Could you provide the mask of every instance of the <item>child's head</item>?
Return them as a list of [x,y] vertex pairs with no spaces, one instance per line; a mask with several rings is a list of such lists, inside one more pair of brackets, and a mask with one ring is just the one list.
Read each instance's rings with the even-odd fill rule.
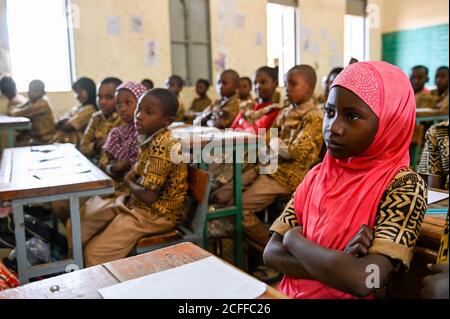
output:
[[250,78],[248,77],[241,77],[239,80],[239,84],[238,88],[239,96],[240,99],[246,99],[250,96],[252,89],[252,82]]
[[286,95],[290,102],[294,104],[299,105],[308,101],[313,96],[314,90],[317,80],[316,72],[311,66],[307,65],[297,65],[288,71],[285,84],[286,88]]
[[353,64],[344,69],[333,82],[325,109],[326,113],[323,124],[323,134],[330,155],[337,159],[351,159],[355,157],[364,157],[358,165],[368,168],[372,165],[379,165],[384,161],[389,162],[394,158],[402,162],[408,162],[409,158],[408,150],[415,124],[415,102],[414,93],[408,78],[401,69],[386,62],[363,62]]
[[117,103],[116,98],[116,90],[118,86],[122,84],[122,82],[120,79],[113,77],[108,77],[103,80],[100,85],[98,89],[97,98],[97,103],[100,109],[106,117],[108,117],[113,114],[116,110]]
[[40,80],[34,80],[29,83],[28,97],[31,102],[34,102],[41,98],[45,95],[45,83]]
[[141,81],[141,84],[147,88],[147,90],[150,90],[154,88],[154,84],[152,80],[148,79],[145,79]]
[[231,69],[228,69],[223,71],[220,75],[218,83],[218,86],[221,97],[223,97],[227,98],[232,96],[235,95],[238,89],[239,83],[239,79],[240,79],[239,75],[236,71]]
[[129,81],[120,85],[116,90],[117,108],[118,113],[122,120],[126,123],[133,123],[134,119],[134,115],[138,102],[140,98],[147,90],[143,85],[133,82]]
[[429,71],[427,67],[422,65],[418,65],[413,67],[410,72],[410,81],[415,93],[418,93],[424,89],[425,85],[429,80],[429,79],[428,75]]
[[259,99],[263,102],[270,102],[273,100],[273,96],[278,86],[278,73],[276,69],[267,66],[263,66],[258,69],[255,74],[254,81],[254,90]]
[[166,82],[166,88],[176,95],[177,97],[182,90],[184,85],[184,82],[182,78],[178,75],[173,75],[169,77]]
[[76,81],[72,86],[73,91],[76,93],[76,97],[82,105],[88,105],[90,104],[95,106],[96,108],[96,85],[93,80],[90,79],[90,78],[82,77]]
[[17,90],[16,85],[14,81],[11,77],[7,76],[5,76],[1,78],[0,83],[0,91],[2,95],[3,95],[10,100],[12,100],[17,94]]
[[198,79],[196,83],[195,89],[198,96],[202,97],[206,96],[207,93],[209,89],[210,85],[209,81],[205,79]]
[[337,76],[343,69],[342,67],[335,67],[337,68],[333,68],[328,75],[326,81],[325,80],[324,94],[326,100],[329,96],[330,88],[334,80]]
[[435,83],[437,87],[438,93],[441,94],[445,92],[445,90],[447,90],[449,86],[449,68],[445,66],[442,66],[437,69],[435,77]]
[[139,134],[149,136],[161,129],[170,125],[174,121],[179,105],[176,95],[167,89],[158,88],[149,91],[141,98],[135,115],[135,123],[136,129]]

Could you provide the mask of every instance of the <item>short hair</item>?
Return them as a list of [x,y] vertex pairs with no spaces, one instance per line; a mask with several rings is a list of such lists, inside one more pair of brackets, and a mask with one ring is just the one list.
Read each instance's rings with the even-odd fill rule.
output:
[[234,82],[236,86],[238,86],[240,78],[239,73],[232,69],[225,69],[221,74],[221,76],[228,74],[232,76],[233,82]]
[[240,77],[239,81],[247,81],[249,84],[251,88],[252,86],[252,82],[250,78],[246,76],[244,77]]
[[32,87],[37,90],[43,92],[45,92],[45,86],[44,82],[38,79],[34,80],[29,83],[29,87],[31,88]]
[[160,88],[156,88],[146,92],[142,98],[143,99],[148,96],[151,96],[157,99],[161,104],[163,108],[164,114],[167,116],[175,117],[178,111],[179,105],[178,99],[176,95],[169,90],[168,89]]
[[148,79],[143,79],[141,82],[142,85],[148,84],[150,87],[150,89],[154,88],[154,82],[152,80]]
[[317,82],[317,76],[315,71],[314,68],[309,65],[303,64],[301,65],[297,65],[292,68],[287,72],[290,73],[295,72],[299,72],[313,91],[315,87]]
[[4,95],[9,98],[12,98],[16,96],[17,94],[17,89],[16,84],[12,78],[13,77],[7,76],[5,76],[1,78],[0,83],[0,92]]
[[200,78],[202,79],[198,79],[196,83],[197,84],[201,83],[204,84],[208,89],[210,86],[210,82],[206,79]]
[[429,71],[428,67],[427,67],[423,65],[417,65],[413,67],[412,66],[412,71],[418,70],[421,69],[425,70],[426,75],[428,76],[429,72]]
[[121,79],[114,77],[107,77],[101,81],[100,85],[104,85],[111,84],[115,86],[116,87],[120,86],[123,83]]
[[267,66],[263,66],[257,69],[256,73],[260,73],[261,72],[265,73],[271,77],[274,81],[278,81],[278,70],[275,68],[274,68]]
[[436,73],[436,74],[441,71],[447,71],[445,72],[449,73],[449,67],[445,66],[441,66],[437,68]]
[[181,76],[177,75],[173,75],[169,77],[169,83],[173,81],[175,82],[178,87],[183,88],[184,84],[184,81]]

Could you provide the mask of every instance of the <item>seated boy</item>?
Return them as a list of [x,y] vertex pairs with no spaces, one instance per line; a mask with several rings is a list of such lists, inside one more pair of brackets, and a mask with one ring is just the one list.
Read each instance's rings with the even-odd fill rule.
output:
[[449,68],[445,66],[441,66],[436,70],[435,81],[436,89],[431,91],[430,93],[435,100],[435,108],[436,108],[443,112],[448,112],[449,106]]
[[182,78],[178,75],[172,75],[167,79],[166,84],[166,88],[170,91],[175,94],[178,100],[179,107],[175,119],[175,121],[184,121],[185,109],[184,103],[183,102],[180,96],[181,91],[183,90],[184,82]]
[[192,102],[191,106],[188,113],[187,114],[188,117],[188,114],[191,120],[195,117],[196,113],[200,113],[204,111],[207,107],[211,105],[212,101],[211,100],[208,96],[207,93],[209,89],[210,85],[209,81],[205,79],[200,79],[196,82],[196,86],[195,88],[197,96]]
[[252,88],[252,80],[248,77],[241,77],[239,80],[239,85],[238,89],[240,102],[251,102],[253,105],[254,100],[251,94]]
[[[316,74],[313,68],[307,65],[299,65],[291,69],[287,75],[286,94],[292,105],[283,109],[272,127],[278,129],[278,140],[274,141],[278,143],[278,167],[275,172],[260,176],[257,169],[250,170],[242,176],[243,192],[242,203],[244,234],[260,246],[265,246],[270,238],[263,224],[255,214],[261,211],[269,205],[280,195],[288,196],[293,193],[319,155],[323,143],[322,130],[323,113],[314,102],[312,97],[316,83]],[[231,204],[233,193],[233,183],[228,183],[212,194],[212,202],[219,204]]]
[[427,89],[426,90],[425,85],[429,80],[428,75],[429,71],[427,67],[419,65],[412,68],[410,72],[410,81],[415,93],[416,105],[417,108],[434,108],[434,100]]
[[237,93],[239,82],[239,75],[235,70],[228,69],[221,73],[218,84],[220,88],[221,99],[216,101],[214,104],[204,110],[203,113],[194,120],[194,124],[203,126],[214,127],[221,129],[228,128],[232,123],[239,112],[240,99]]
[[139,239],[144,236],[166,232],[172,230],[183,217],[185,212],[184,204],[188,188],[188,172],[187,163],[175,164],[171,159],[171,150],[178,146],[171,138],[171,133],[167,128],[173,121],[178,109],[178,101],[174,94],[165,89],[155,89],[147,92],[140,101],[136,114],[136,127],[139,134],[138,139],[140,146],[138,161],[134,167],[125,178],[125,183],[129,189],[131,195],[108,199],[97,197],[91,198],[81,209],[81,219],[82,237],[86,266],[91,266],[126,257]]
[[18,145],[42,145],[49,144],[56,131],[55,126],[55,122],[51,108],[48,99],[45,95],[45,86],[43,82],[39,80],[30,81],[28,94],[29,100],[27,103],[13,109],[11,113],[12,116],[25,117],[30,119],[32,126],[31,130],[29,132],[29,139],[20,141]]
[[3,76],[0,81],[0,93],[6,97],[8,101],[5,111],[1,111],[0,114],[3,113],[11,116],[11,111],[17,106],[21,105],[27,102],[27,100],[24,96],[20,95],[17,91],[16,84],[12,78],[8,76]]

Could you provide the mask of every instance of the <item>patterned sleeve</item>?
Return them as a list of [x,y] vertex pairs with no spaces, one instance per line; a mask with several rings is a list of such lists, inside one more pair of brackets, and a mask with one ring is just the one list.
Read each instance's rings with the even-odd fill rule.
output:
[[395,178],[391,183],[381,199],[374,228],[374,238],[372,245],[369,249],[369,253],[382,254],[402,264],[408,270],[413,256],[414,249],[418,239],[421,224],[423,220],[427,206],[427,189],[424,180],[417,174],[411,171],[407,170],[397,174]]
[[442,170],[441,167],[440,154],[438,145],[436,137],[436,130],[434,126],[427,131],[425,138],[425,142],[418,170],[419,173],[429,175],[440,176]]
[[296,217],[294,209],[294,194],[291,199],[286,206],[284,210],[280,216],[276,219],[270,228],[270,232],[275,232],[282,236],[284,236],[284,235],[288,230],[298,226],[299,224]]
[[29,102],[25,107],[21,108],[15,108],[11,113],[12,116],[23,117],[31,118],[38,115],[43,114],[49,111],[50,108],[48,102],[47,102],[43,99],[40,100],[34,103]]
[[315,112],[313,111],[306,115],[304,119],[301,124],[302,128],[298,133],[293,141],[292,140],[289,144],[288,150],[291,157],[292,158],[298,161],[311,161],[311,156],[317,157],[319,155],[322,145],[323,141],[322,134],[322,127],[323,119],[319,111]]
[[165,136],[157,137],[148,149],[142,150],[138,160],[138,166],[144,167],[142,176],[139,182],[143,187],[149,190],[158,191],[162,188],[168,177],[174,165],[171,160],[170,153],[173,144],[169,137]]
[[82,132],[86,127],[92,115],[95,111],[95,108],[91,105],[86,105],[77,112],[70,117],[67,123],[71,125],[75,130]]

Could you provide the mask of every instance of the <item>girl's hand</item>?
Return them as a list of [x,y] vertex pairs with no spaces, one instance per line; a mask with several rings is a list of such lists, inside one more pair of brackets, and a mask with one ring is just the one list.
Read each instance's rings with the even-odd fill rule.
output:
[[358,258],[367,255],[373,240],[373,230],[366,225],[361,225],[361,227],[357,234],[351,239],[343,251],[351,254]]

